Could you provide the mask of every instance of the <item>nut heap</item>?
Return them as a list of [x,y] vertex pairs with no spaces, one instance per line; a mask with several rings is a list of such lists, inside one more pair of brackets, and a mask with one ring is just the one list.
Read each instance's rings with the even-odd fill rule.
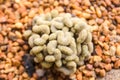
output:
[[27,30],[24,32],[24,36],[28,41],[29,46],[31,47],[30,54],[35,56],[34,58],[35,62],[40,63],[43,68],[49,68],[54,67],[56,70],[61,72],[65,74],[66,75],[70,75],[70,74],[75,72],[77,67],[84,64],[84,60],[89,58],[91,54],[93,51],[93,46],[92,39],[91,28],[84,20],[77,17],[73,17],[70,13],[61,13],[59,14],[57,10],[52,10],[50,13],[42,14],[38,16],[36,16],[33,20],[33,25],[32,30]]

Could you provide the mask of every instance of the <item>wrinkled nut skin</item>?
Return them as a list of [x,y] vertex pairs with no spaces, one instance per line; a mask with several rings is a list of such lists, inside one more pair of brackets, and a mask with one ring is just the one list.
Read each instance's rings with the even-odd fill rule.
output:
[[[61,13],[59,14],[57,10],[53,10],[49,13],[43,14],[34,17],[32,24],[33,25],[32,30],[27,30],[25,31],[23,37],[24,35],[25,39],[28,39],[28,43],[31,48],[30,53],[30,54],[35,56],[34,59],[35,62],[40,64],[42,67],[43,68],[48,68],[48,69],[52,67],[61,72],[65,74],[65,75],[69,75],[76,72],[77,66],[80,66],[84,64],[84,60],[89,58],[90,57],[92,52],[93,52],[93,46],[92,39],[91,28],[84,19],[81,19],[77,17],[73,17],[70,13]],[[111,53],[115,54],[114,53],[114,48],[111,48]]]

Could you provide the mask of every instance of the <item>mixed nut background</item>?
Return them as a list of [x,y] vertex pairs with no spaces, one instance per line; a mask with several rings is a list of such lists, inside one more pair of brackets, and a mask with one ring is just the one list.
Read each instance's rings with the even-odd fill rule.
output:
[[[113,68],[119,68],[120,66],[120,57],[119,59],[120,53],[120,5],[120,1],[118,0],[0,0],[0,79],[7,80],[38,80],[69,80],[69,79],[76,80],[95,80],[95,78],[99,76],[103,77],[105,76],[107,71],[109,71]],[[94,51],[92,52],[92,56],[88,59],[90,60],[85,60],[85,65],[83,65],[77,68],[76,72],[74,74],[70,75],[70,78],[69,78],[62,74],[57,72],[56,71],[52,69],[46,70],[41,69],[41,65],[34,63],[33,58],[33,57],[28,54],[31,48],[29,46],[26,39],[23,37],[23,33],[27,30],[31,30],[33,25],[32,26],[32,21],[35,16],[45,13],[45,14],[53,10],[54,9],[55,9],[59,11],[59,13],[67,12],[72,14],[74,16],[85,19],[88,25],[92,27],[93,33],[92,31],[92,36],[93,40],[92,41],[94,45]]]

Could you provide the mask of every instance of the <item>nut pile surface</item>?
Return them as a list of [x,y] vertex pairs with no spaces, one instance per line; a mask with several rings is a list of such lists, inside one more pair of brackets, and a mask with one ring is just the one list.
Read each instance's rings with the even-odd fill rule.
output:
[[40,63],[43,68],[49,68],[54,66],[56,70],[57,70],[64,73],[65,75],[69,75],[72,73],[76,72],[76,70],[78,65],[83,65],[85,59],[88,59],[93,51],[93,47],[91,30],[91,26],[90,26],[83,20],[77,17],[73,17],[70,13],[61,13],[59,14],[57,10],[52,10],[50,13],[42,14],[38,16],[36,16],[33,20],[33,25],[32,30],[27,30],[24,32],[24,36],[27,40],[28,38],[28,43],[31,48],[30,53],[31,54],[35,56],[34,60],[36,61],[34,62]]

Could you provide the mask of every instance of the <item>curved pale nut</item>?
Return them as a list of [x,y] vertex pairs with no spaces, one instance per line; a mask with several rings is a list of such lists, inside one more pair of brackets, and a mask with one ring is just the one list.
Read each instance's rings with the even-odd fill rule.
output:
[[66,26],[68,27],[72,27],[73,26],[73,22],[72,21],[69,17],[65,16],[64,17],[63,21]]
[[38,26],[37,25],[33,26],[32,31],[36,33],[49,34],[50,32],[49,26],[47,25],[42,25]]
[[51,26],[53,26],[57,29],[62,29],[64,25],[63,24],[62,22],[52,21],[51,22]]
[[70,41],[71,37],[71,33],[67,32],[59,31],[57,34],[57,38],[58,44],[65,45],[69,45],[71,40]]
[[41,52],[43,50],[43,46],[36,46],[32,48],[32,52],[34,55]]
[[86,28],[87,26],[88,25],[84,22],[83,21],[76,23],[74,27],[75,30],[79,32],[80,31]]
[[41,38],[38,38],[34,39],[34,44],[37,45],[44,45],[48,39],[49,37],[49,35],[47,34],[43,34]]
[[55,49],[54,54],[54,56],[56,60],[60,60],[62,58],[62,54],[60,50],[59,49]]
[[53,19],[52,18],[51,13],[46,13],[45,16],[45,20],[49,21]]
[[57,67],[61,67],[62,65],[62,64],[61,60],[57,60],[55,63]]
[[41,37],[42,39],[47,40],[49,39],[49,35],[47,34],[43,34]]
[[73,38],[71,38],[70,47],[73,51],[74,54],[77,54],[77,48],[76,50],[77,47],[76,46],[75,39]]
[[74,25],[79,22],[81,22],[80,18],[76,17],[72,17],[71,20],[72,21]]
[[63,21],[63,17],[58,17],[60,16],[53,18],[53,21],[62,22]]
[[41,38],[37,38],[35,39],[34,40],[34,44],[36,45],[40,45],[41,46],[45,44],[46,42],[47,41]]
[[68,61],[72,61],[76,59],[76,55],[72,54],[74,55],[66,56],[65,60]]
[[77,42],[80,43],[82,43],[86,40],[87,36],[87,32],[84,28],[79,34],[78,39],[77,37]]
[[82,45],[82,55],[86,57],[89,57],[91,55],[89,51],[88,50],[88,46],[86,45]]
[[23,36],[27,39],[32,35],[32,31],[30,30],[26,30],[25,32],[24,30]]
[[71,32],[75,34],[76,31],[72,26],[71,31]]
[[44,14],[39,15],[41,16],[36,16],[33,18],[32,25],[36,25],[38,19],[40,19],[44,20]]
[[55,62],[55,57],[52,55],[48,55],[45,57],[45,61],[48,62]]
[[94,48],[93,49],[93,44],[94,43],[90,42],[86,44],[88,44],[88,49],[90,53],[92,53]]
[[65,13],[65,17],[66,16],[71,19],[72,15],[69,13]]
[[58,31],[55,26],[51,26],[50,29],[52,33],[56,33],[54,32]]
[[77,48],[77,55],[79,56],[80,55],[82,50],[81,47],[81,43],[78,43],[76,44]]
[[52,24],[48,21],[46,21],[40,18],[39,17],[36,21],[36,24],[39,25],[49,25]]
[[57,45],[57,41],[55,40],[51,40],[53,41],[49,41],[49,43],[47,45],[47,50],[49,54],[53,54],[55,49],[56,49]]
[[75,62],[73,61],[71,61],[67,63],[67,67],[74,68],[78,67],[77,66]]
[[87,43],[91,42],[92,40],[92,35],[89,31],[88,34],[88,35],[85,41]]
[[47,56],[48,54],[47,47],[48,46],[44,44],[42,53],[43,53],[44,56]]
[[53,33],[49,35],[49,40],[56,40],[57,36],[57,34],[55,33]]
[[77,64],[73,61],[71,61],[67,63],[67,67],[70,68],[71,68],[72,72],[72,73],[76,72],[76,70]]
[[35,38],[39,38],[41,37],[37,34],[31,34],[33,35],[29,37],[28,42],[29,46],[32,47],[34,46],[34,42],[33,42]]
[[62,31],[65,32],[69,32],[69,28],[65,26],[65,27],[62,28]]
[[58,16],[58,14],[59,14],[57,10],[53,10],[52,9],[51,14],[53,18]]
[[52,65],[52,63],[46,62],[41,62],[41,66],[44,68],[50,68]]
[[37,55],[36,53],[36,58],[38,62],[39,62],[43,61],[44,57],[42,54],[43,53],[38,53]]
[[58,45],[58,49],[65,54],[69,55],[73,54],[73,52],[71,48],[64,46]]

